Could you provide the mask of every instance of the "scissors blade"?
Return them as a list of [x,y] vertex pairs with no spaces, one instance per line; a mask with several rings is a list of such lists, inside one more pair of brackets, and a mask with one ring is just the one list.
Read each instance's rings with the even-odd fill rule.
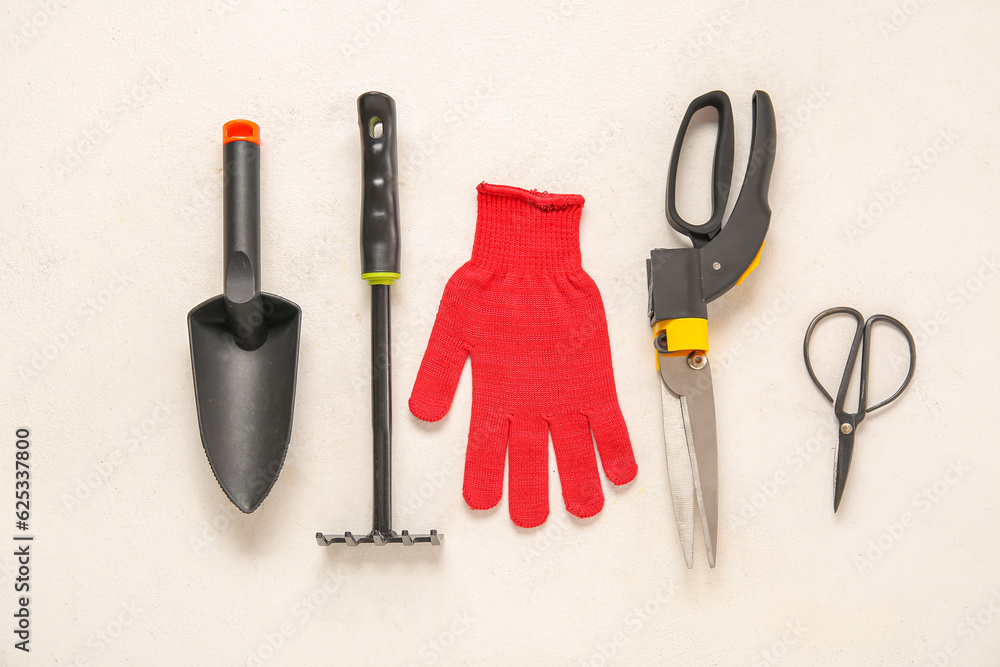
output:
[[[693,485],[703,530],[710,567],[715,567],[718,523],[718,461],[716,424],[712,378],[707,356],[701,355],[705,365],[698,369],[691,367],[686,356],[673,357],[660,355],[660,368],[661,378],[667,387],[680,401]],[[670,481],[673,488],[673,475]]]
[[843,495],[849,471],[853,453],[856,426],[851,425],[851,431],[847,433],[840,432],[837,451],[835,460],[834,481],[834,513],[838,511]]
[[684,414],[686,407],[678,398],[668,390],[665,383],[661,381],[661,396],[664,439],[668,476],[673,508],[683,553],[688,569],[693,568],[694,516],[695,490],[693,473],[685,425],[688,419]]

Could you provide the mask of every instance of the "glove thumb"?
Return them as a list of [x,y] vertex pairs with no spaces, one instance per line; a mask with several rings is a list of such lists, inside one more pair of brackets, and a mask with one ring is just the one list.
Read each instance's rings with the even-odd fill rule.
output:
[[409,401],[409,408],[413,415],[424,421],[438,421],[446,415],[450,408],[469,350],[463,339],[459,306],[450,289],[446,288],[428,344]]

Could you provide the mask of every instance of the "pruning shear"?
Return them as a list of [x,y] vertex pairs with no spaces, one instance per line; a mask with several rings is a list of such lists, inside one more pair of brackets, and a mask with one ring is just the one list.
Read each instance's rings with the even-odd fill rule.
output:
[[[661,382],[665,447],[672,501],[682,547],[688,568],[693,568],[695,502],[700,515],[710,568],[716,563],[718,516],[718,451],[713,387],[709,358],[707,305],[744,280],[758,265],[770,219],[768,191],[776,144],[776,127],[773,106],[767,93],[757,90],[752,97],[753,123],[749,162],[736,204],[724,227],[723,219],[731,187],[734,157],[734,129],[732,105],[726,92],[714,91],[692,100],[682,120],[671,155],[666,196],[666,219],[672,228],[691,239],[692,248],[653,249],[647,262],[648,310]],[[676,206],[676,175],[684,137],[694,114],[710,106],[718,111],[718,127],[712,175],[712,212],[708,221],[699,225],[690,224],[678,214]]]

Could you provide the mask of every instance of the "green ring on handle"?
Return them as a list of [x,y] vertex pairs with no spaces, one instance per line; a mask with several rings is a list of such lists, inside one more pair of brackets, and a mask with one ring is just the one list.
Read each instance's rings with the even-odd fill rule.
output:
[[395,281],[400,278],[400,274],[395,272],[371,272],[369,273],[363,273],[361,277],[371,285],[390,285]]

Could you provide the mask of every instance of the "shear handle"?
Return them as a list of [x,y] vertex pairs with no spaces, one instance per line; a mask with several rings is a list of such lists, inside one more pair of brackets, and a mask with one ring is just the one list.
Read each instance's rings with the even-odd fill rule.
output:
[[[716,90],[703,95],[693,100],[688,107],[677,133],[670,161],[666,197],[666,217],[672,228],[690,238],[695,248],[703,247],[721,231],[732,180],[734,157],[734,133],[733,112],[730,99],[725,92]],[[718,127],[712,174],[712,212],[708,222],[693,226],[682,218],[676,209],[676,180],[679,161],[684,139],[692,118],[697,112],[708,107],[714,107],[718,112]]]
[[750,154],[746,171],[734,208],[725,226],[701,252],[701,267],[705,300],[709,302],[724,294],[743,279],[757,263],[769,226],[771,211],[767,200],[776,147],[776,124],[773,106],[766,92],[757,90],[752,99],[753,120]]

